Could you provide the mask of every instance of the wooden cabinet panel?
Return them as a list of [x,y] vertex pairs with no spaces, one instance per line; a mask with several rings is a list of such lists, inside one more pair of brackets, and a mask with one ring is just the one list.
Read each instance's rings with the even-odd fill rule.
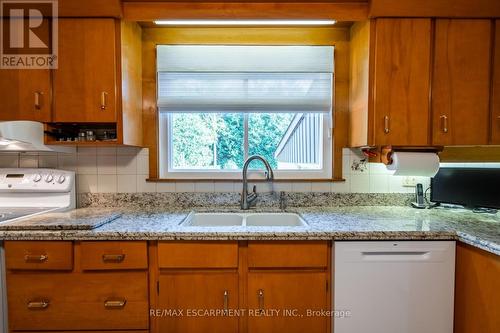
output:
[[[248,333],[273,333],[277,332],[300,333],[306,332],[311,333],[322,333],[328,331],[328,316],[308,316],[307,310],[328,310],[327,272],[312,272],[284,271],[280,272],[266,271],[250,272],[248,276],[248,308],[256,313],[248,316]],[[283,313],[287,310],[291,311],[295,310],[298,312]],[[279,310],[279,313],[272,313],[271,310]]]
[[168,242],[160,242],[158,245],[158,260],[160,268],[234,268],[238,267],[238,243],[235,241],[226,242],[222,241],[170,241]]
[[435,33],[435,49],[432,86],[432,144],[437,145],[481,145],[488,144],[488,132],[490,121],[489,99],[490,95],[491,24],[491,20],[437,19]]
[[382,145],[424,146],[429,144],[429,116],[431,37],[431,19],[377,19],[376,24],[374,66],[374,117],[373,121],[374,145]]
[[248,268],[292,268],[309,267],[326,268],[328,265],[328,246],[326,241],[257,241],[248,243]]
[[59,20],[59,54],[58,69],[54,70],[54,122],[117,122],[117,117],[117,87],[117,65],[116,54],[115,21],[111,19],[70,19],[64,18]]
[[56,241],[6,241],[4,245],[5,249],[5,256],[6,268],[12,270],[72,270],[73,266],[73,247],[72,242]]
[[[178,272],[159,275],[159,309],[183,310],[175,314],[158,317],[159,332],[184,333],[208,332],[231,333],[238,332],[238,317],[233,315],[223,315],[223,310],[235,310],[239,309],[238,290],[238,274],[234,272]],[[201,312],[186,312],[189,310],[195,310]]]
[[491,130],[492,135],[491,139],[491,143],[496,145],[500,145],[500,20],[496,20],[495,25],[495,42],[494,49],[493,72],[493,78],[492,82],[493,86],[492,101],[492,107]]
[[9,311],[9,324],[11,330],[63,330],[148,329],[148,272],[129,272],[127,273],[85,273],[81,274],[61,273],[26,274],[20,273],[7,274],[7,291]]
[[47,122],[51,120],[51,90],[50,71],[41,69],[21,69],[17,70],[11,69],[2,69],[0,72],[0,99],[3,103],[0,107],[0,120],[31,120],[43,122]]
[[81,266],[82,270],[91,270],[136,269],[148,269],[147,244],[145,241],[104,241],[102,242],[96,241],[81,242]]
[[149,331],[144,330],[122,331],[116,331],[114,330],[110,332],[109,330],[105,331],[106,330],[94,330],[92,331],[30,331],[30,333],[149,333]]
[[459,333],[482,332],[487,333],[500,332],[500,299],[500,256],[489,253],[462,243],[457,243],[456,262],[455,297],[455,309],[454,332]]

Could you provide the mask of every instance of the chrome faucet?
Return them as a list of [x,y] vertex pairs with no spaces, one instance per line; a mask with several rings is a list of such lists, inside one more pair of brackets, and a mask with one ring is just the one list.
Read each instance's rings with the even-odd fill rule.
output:
[[252,156],[248,157],[244,164],[243,169],[242,175],[243,179],[243,187],[241,197],[241,210],[247,210],[254,205],[256,200],[258,196],[256,191],[256,187],[254,184],[253,189],[251,194],[248,194],[248,180],[247,176],[249,164],[254,160],[258,160],[262,161],[266,168],[266,181],[272,181],[274,177],[273,171],[268,161],[261,156],[257,155]]

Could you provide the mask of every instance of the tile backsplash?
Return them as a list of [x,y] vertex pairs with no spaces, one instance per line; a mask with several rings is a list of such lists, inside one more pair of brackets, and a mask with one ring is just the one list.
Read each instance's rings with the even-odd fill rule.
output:
[[[98,148],[80,147],[74,149],[73,153],[55,153],[23,154],[4,153],[0,155],[0,168],[18,167],[33,168],[57,168],[75,171],[77,175],[77,193],[125,193],[148,192],[239,192],[241,188],[241,182],[209,182],[205,181],[156,183],[147,182],[149,166],[148,149],[144,149],[132,147],[104,147]],[[258,187],[261,192],[271,191],[310,192],[363,193],[412,193],[415,188],[402,186],[404,177],[391,175],[381,163],[367,163],[357,150],[343,149],[343,175],[346,182],[296,182],[258,183]],[[499,163],[482,164],[484,163],[465,164],[461,163],[454,166],[486,166],[500,167]],[[424,188],[428,187],[430,179],[426,177],[416,177],[416,181],[424,184]]]

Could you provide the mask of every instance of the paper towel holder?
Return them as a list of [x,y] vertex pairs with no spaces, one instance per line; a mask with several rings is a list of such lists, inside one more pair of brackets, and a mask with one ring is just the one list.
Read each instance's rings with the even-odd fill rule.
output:
[[445,148],[441,146],[435,146],[427,147],[429,146],[421,147],[412,147],[394,146],[388,145],[390,146],[383,146],[379,148],[371,149],[363,149],[366,155],[372,157],[372,159],[375,153],[379,163],[381,162],[385,165],[389,165],[393,163],[392,156],[393,152],[423,152],[421,153],[429,152],[433,152],[438,154]]

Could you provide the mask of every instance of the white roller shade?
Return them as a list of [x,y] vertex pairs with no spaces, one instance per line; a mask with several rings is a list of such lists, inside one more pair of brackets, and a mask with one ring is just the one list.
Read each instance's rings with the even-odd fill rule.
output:
[[333,61],[333,47],[297,46],[158,46],[158,104],[160,111],[179,112],[330,112],[332,107]]
[[333,58],[334,46],[234,46],[212,45],[158,45],[157,50],[157,70],[161,72],[167,71],[172,72],[280,72],[333,73],[334,63]]

